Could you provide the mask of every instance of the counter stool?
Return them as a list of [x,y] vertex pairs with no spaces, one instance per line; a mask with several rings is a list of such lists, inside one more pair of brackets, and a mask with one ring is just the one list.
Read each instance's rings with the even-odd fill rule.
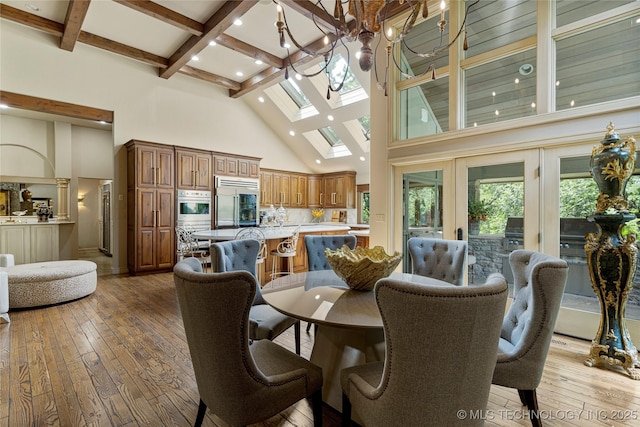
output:
[[[274,279],[280,275],[289,274],[293,274],[293,259],[297,253],[297,245],[299,234],[300,224],[294,230],[291,236],[279,243],[276,249],[271,251],[270,254],[272,258],[272,262],[271,279]],[[288,272],[280,272],[276,270],[276,261],[283,258],[287,260]]]
[[264,269],[259,266],[264,263],[266,255],[266,238],[264,232],[260,228],[254,227],[240,229],[235,237],[235,240],[252,239],[259,241],[260,245],[258,254],[256,262],[256,273],[259,285],[261,286],[264,285],[263,274],[264,276]]

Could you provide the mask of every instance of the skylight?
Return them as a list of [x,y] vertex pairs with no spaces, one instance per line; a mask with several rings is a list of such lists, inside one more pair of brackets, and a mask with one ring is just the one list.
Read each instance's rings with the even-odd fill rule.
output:
[[333,57],[327,68],[329,78],[333,88],[338,88],[341,83],[343,83],[343,85],[338,92],[341,95],[360,89],[362,86],[353,73],[346,60],[339,54]]
[[280,85],[283,89],[295,103],[299,108],[303,108],[312,104],[292,78],[290,78],[280,83]]
[[331,147],[335,147],[340,145],[344,145],[344,144],[339,137],[335,132],[332,127],[328,126],[318,129],[318,130],[325,139],[329,144]]

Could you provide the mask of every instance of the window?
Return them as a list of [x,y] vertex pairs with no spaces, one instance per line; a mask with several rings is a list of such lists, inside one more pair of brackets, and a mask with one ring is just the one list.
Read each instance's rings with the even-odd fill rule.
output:
[[307,106],[311,106],[311,102],[309,100],[302,91],[292,78],[290,78],[280,83],[280,85],[289,96],[295,103],[300,109]]
[[361,85],[351,70],[350,66],[356,64],[348,64],[346,60],[340,54],[336,54],[331,60],[327,68],[327,73],[333,88],[338,88],[340,84],[344,84],[338,92],[341,95],[361,88]]
[[402,121],[400,124],[400,137],[402,140],[441,133],[449,130],[448,122],[449,120],[449,81],[448,77],[441,77],[434,81],[429,81],[421,85],[409,88],[400,92],[400,116]]

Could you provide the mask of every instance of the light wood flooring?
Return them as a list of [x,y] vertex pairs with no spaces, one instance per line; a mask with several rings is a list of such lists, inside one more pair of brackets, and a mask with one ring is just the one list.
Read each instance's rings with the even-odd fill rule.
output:
[[[171,273],[145,276],[100,276],[96,293],[82,299],[64,304],[37,309],[10,311],[11,324],[0,324],[0,426],[172,426],[193,426],[199,399],[171,275]],[[589,349],[589,342],[562,336],[554,336],[538,396],[545,426],[640,426],[640,381],[634,381],[624,374],[606,369],[585,367],[583,361]],[[486,426],[529,426],[515,390],[492,386]],[[259,425],[265,426],[312,426],[310,404],[304,400]],[[339,426],[339,415],[329,407],[324,409],[324,426]],[[276,342],[293,350],[293,332],[288,330]],[[302,353],[306,358],[310,354],[313,337],[303,333]],[[204,426],[227,425],[207,411]]]

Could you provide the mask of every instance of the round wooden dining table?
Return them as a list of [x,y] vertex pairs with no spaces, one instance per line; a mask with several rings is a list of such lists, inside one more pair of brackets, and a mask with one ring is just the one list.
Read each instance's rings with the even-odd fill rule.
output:
[[[374,291],[358,291],[350,289],[342,279],[332,270],[321,270],[282,276],[268,283],[261,290],[266,302],[280,312],[298,319],[317,324],[317,328],[310,360],[323,369],[323,400],[335,409],[341,411],[341,398],[340,371],[344,368],[369,362],[384,360],[385,352],[384,336],[382,319],[375,300]],[[418,275],[393,272],[389,278],[433,286],[453,286],[446,282]]]

